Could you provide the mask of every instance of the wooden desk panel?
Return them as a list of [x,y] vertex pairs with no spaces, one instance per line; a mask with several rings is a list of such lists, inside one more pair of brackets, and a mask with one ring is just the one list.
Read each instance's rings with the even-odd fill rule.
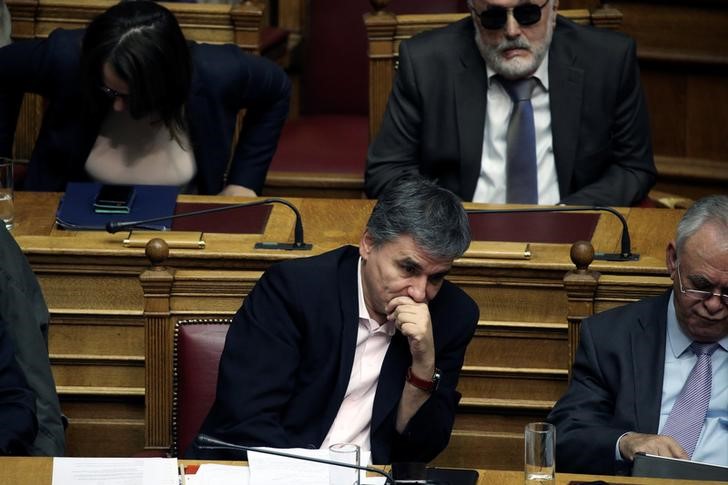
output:
[[[307,241],[315,245],[310,252],[254,250],[257,241],[291,241],[294,215],[285,207],[275,206],[263,235],[205,234],[206,249],[171,249],[167,258],[156,266],[150,264],[142,248],[123,248],[124,234],[62,231],[52,225],[60,194],[17,193],[16,238],[36,271],[51,311],[50,352],[64,411],[70,418],[69,455],[129,455],[143,448],[164,449],[169,445],[171,390],[171,327],[180,318],[233,315],[262,273],[272,262],[322,253],[345,244],[357,244],[374,202],[356,199],[289,199],[301,211]],[[574,267],[569,256],[569,245],[531,244],[531,260],[488,259],[465,257],[456,261],[449,279],[463,288],[476,300],[482,313],[474,341],[468,350],[459,389],[463,394],[452,442],[437,463],[499,468],[520,468],[522,432],[524,423],[543,419],[567,385],[569,362],[569,325],[574,305],[564,285],[564,275]],[[590,304],[598,311],[662,291],[670,282],[665,273],[664,249],[682,212],[662,209],[622,209],[630,227],[634,251],[642,253],[639,262],[594,262],[590,268],[600,273]],[[597,251],[617,252],[622,228],[615,217],[605,214],[599,221],[592,242]],[[237,202],[241,199],[182,196],[183,201]],[[98,436],[121,435],[123,444],[104,443]]]

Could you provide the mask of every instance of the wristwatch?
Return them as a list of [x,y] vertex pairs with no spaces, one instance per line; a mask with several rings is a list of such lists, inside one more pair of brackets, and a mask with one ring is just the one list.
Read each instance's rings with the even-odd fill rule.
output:
[[441,371],[436,368],[433,373],[431,379],[423,379],[413,374],[412,367],[409,367],[407,371],[406,377],[406,381],[411,384],[415,387],[424,391],[431,393],[438,389],[441,377]]

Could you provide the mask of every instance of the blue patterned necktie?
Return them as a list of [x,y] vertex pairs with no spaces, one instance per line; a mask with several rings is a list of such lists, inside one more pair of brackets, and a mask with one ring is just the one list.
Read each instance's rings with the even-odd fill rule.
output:
[[498,76],[498,80],[504,88],[513,102],[513,109],[508,126],[506,140],[507,144],[506,155],[506,203],[538,204],[537,168],[535,130],[533,108],[531,102],[532,93],[537,83],[535,78],[509,80]]
[[693,342],[690,347],[697,357],[697,361],[680,393],[677,398],[663,429],[661,434],[673,437],[684,449],[691,458],[696,446],[706,417],[711,394],[712,376],[711,357],[720,344],[715,343],[701,343]]

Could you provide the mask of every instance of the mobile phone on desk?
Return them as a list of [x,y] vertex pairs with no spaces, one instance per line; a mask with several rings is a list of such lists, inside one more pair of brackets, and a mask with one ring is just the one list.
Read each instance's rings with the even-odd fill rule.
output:
[[130,185],[118,185],[104,184],[101,187],[94,201],[94,211],[98,213],[129,213],[131,209],[134,200],[135,194],[134,186]]

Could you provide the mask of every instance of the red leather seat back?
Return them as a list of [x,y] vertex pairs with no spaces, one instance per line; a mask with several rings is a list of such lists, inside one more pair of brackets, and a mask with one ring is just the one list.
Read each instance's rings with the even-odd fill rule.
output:
[[194,439],[215,398],[219,363],[230,321],[229,319],[191,320],[178,322],[175,329],[173,370],[174,382],[172,429],[172,454],[178,456],[185,451]]
[[[309,8],[308,29],[305,41],[305,58],[302,75],[302,111],[303,115],[340,114],[368,116],[368,74],[367,35],[362,16],[373,9],[369,0],[313,0],[308,2]],[[397,14],[440,13],[467,12],[467,0],[391,0],[385,9]]]

